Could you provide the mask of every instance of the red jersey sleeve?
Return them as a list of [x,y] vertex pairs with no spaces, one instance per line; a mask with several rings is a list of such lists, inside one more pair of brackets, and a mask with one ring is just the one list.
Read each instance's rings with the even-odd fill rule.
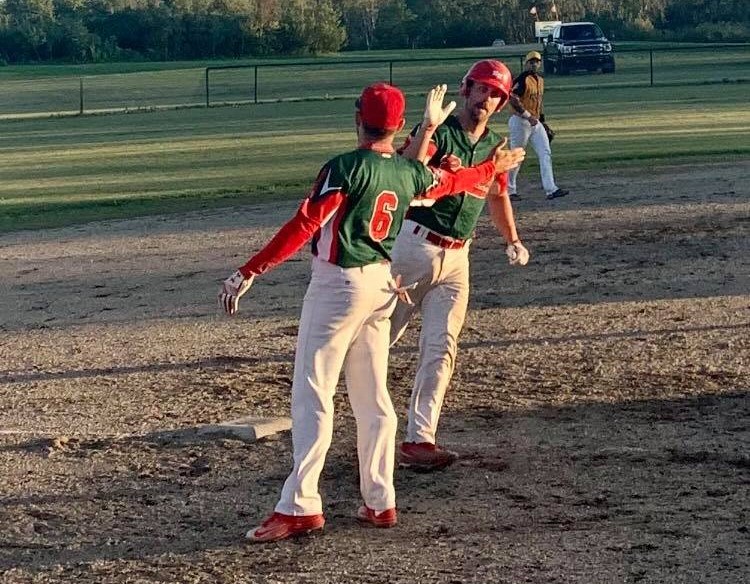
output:
[[329,182],[330,176],[330,169],[326,166],[321,171],[310,194],[302,202],[295,216],[283,226],[264,248],[246,262],[239,270],[246,277],[262,274],[286,260],[300,250],[325,223],[329,221],[345,200],[345,195],[341,187],[331,186]]
[[474,189],[478,185],[485,184],[490,181],[495,173],[495,164],[491,159],[474,166],[467,168],[462,168],[455,171],[451,171],[431,167],[427,167],[434,177],[433,185],[425,191],[422,198],[435,199],[448,195]]

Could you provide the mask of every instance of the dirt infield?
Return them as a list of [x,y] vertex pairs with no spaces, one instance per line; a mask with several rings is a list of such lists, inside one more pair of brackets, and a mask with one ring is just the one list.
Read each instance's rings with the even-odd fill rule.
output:
[[[234,320],[220,316],[214,304],[218,283],[294,211],[294,205],[251,207],[0,236],[0,582],[184,583],[519,583],[745,583],[750,575],[750,161],[643,171],[562,177],[574,195],[549,203],[527,184],[517,208],[519,228],[533,255],[530,266],[510,268],[487,220],[482,220],[472,252],[472,303],[442,421],[440,440],[463,455],[458,464],[438,474],[396,473],[400,525],[392,530],[363,529],[351,518],[358,501],[353,419],[343,391],[338,391],[336,432],[322,483],[327,522],[325,535],[263,546],[244,545],[241,535],[271,510],[291,461],[290,434],[255,444],[196,438],[190,427],[245,415],[287,415],[297,318],[309,272],[306,253],[257,281]],[[416,325],[391,355],[391,390],[403,425],[415,360]]]

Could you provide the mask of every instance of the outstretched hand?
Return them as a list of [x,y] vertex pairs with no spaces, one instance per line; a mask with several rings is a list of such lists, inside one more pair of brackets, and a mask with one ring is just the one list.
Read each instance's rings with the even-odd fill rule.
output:
[[504,149],[504,148],[507,143],[507,138],[504,138],[502,142],[496,146],[491,155],[493,161],[495,165],[497,174],[503,173],[513,169],[521,164],[525,158],[525,149],[521,148],[516,148],[508,150]]
[[240,298],[250,289],[255,277],[245,278],[238,270],[223,282],[222,287],[219,292],[218,298],[220,306],[230,317],[238,312]]
[[424,113],[424,125],[433,130],[443,123],[450,113],[456,108],[456,101],[450,101],[447,105],[443,106],[443,102],[447,89],[447,85],[444,84],[433,87],[427,94],[426,103]]

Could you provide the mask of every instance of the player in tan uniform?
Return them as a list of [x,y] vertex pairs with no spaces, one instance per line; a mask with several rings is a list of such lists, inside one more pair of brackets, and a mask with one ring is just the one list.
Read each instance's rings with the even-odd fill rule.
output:
[[[513,111],[508,120],[511,148],[518,147],[525,148],[529,142],[538,156],[542,183],[547,199],[550,200],[568,195],[569,191],[560,188],[555,184],[552,162],[551,148],[546,131],[542,124],[545,120],[543,107],[544,79],[539,73],[541,55],[536,51],[530,51],[525,58],[525,71],[514,80],[510,100]],[[512,199],[517,198],[517,177],[521,166],[509,172],[508,190]]]
[[[333,433],[333,399],[341,370],[345,370],[347,392],[356,421],[360,484],[364,504],[356,511],[358,520],[377,527],[393,527],[397,521],[393,473],[397,419],[386,387],[390,318],[398,297],[407,297],[391,275],[390,252],[404,215],[418,193],[418,204],[427,204],[444,195],[490,180],[498,170],[506,170],[523,159],[523,152],[495,149],[475,166],[456,173],[426,167],[396,154],[392,145],[395,134],[403,127],[404,97],[399,89],[380,82],[365,89],[357,102],[358,149],[333,158],[324,165],[310,194],[305,198],[294,218],[257,254],[225,281],[218,298],[227,314],[237,313],[239,299],[250,287],[254,279],[293,255],[312,238],[312,277],[304,299],[298,334],[292,389],[292,432],[294,465],[272,515],[245,536],[252,542],[269,542],[322,529],[325,523],[318,483]],[[446,86],[439,86],[429,93],[425,116],[438,126],[452,108],[441,106]]]

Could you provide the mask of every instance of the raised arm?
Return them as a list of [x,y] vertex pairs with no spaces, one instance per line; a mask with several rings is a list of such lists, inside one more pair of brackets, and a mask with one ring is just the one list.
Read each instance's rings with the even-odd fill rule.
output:
[[456,101],[451,101],[444,107],[443,102],[448,86],[444,84],[435,86],[428,92],[422,121],[415,135],[409,137],[401,154],[407,158],[419,161],[426,165],[430,157],[430,143],[437,127],[441,125],[456,106]]

